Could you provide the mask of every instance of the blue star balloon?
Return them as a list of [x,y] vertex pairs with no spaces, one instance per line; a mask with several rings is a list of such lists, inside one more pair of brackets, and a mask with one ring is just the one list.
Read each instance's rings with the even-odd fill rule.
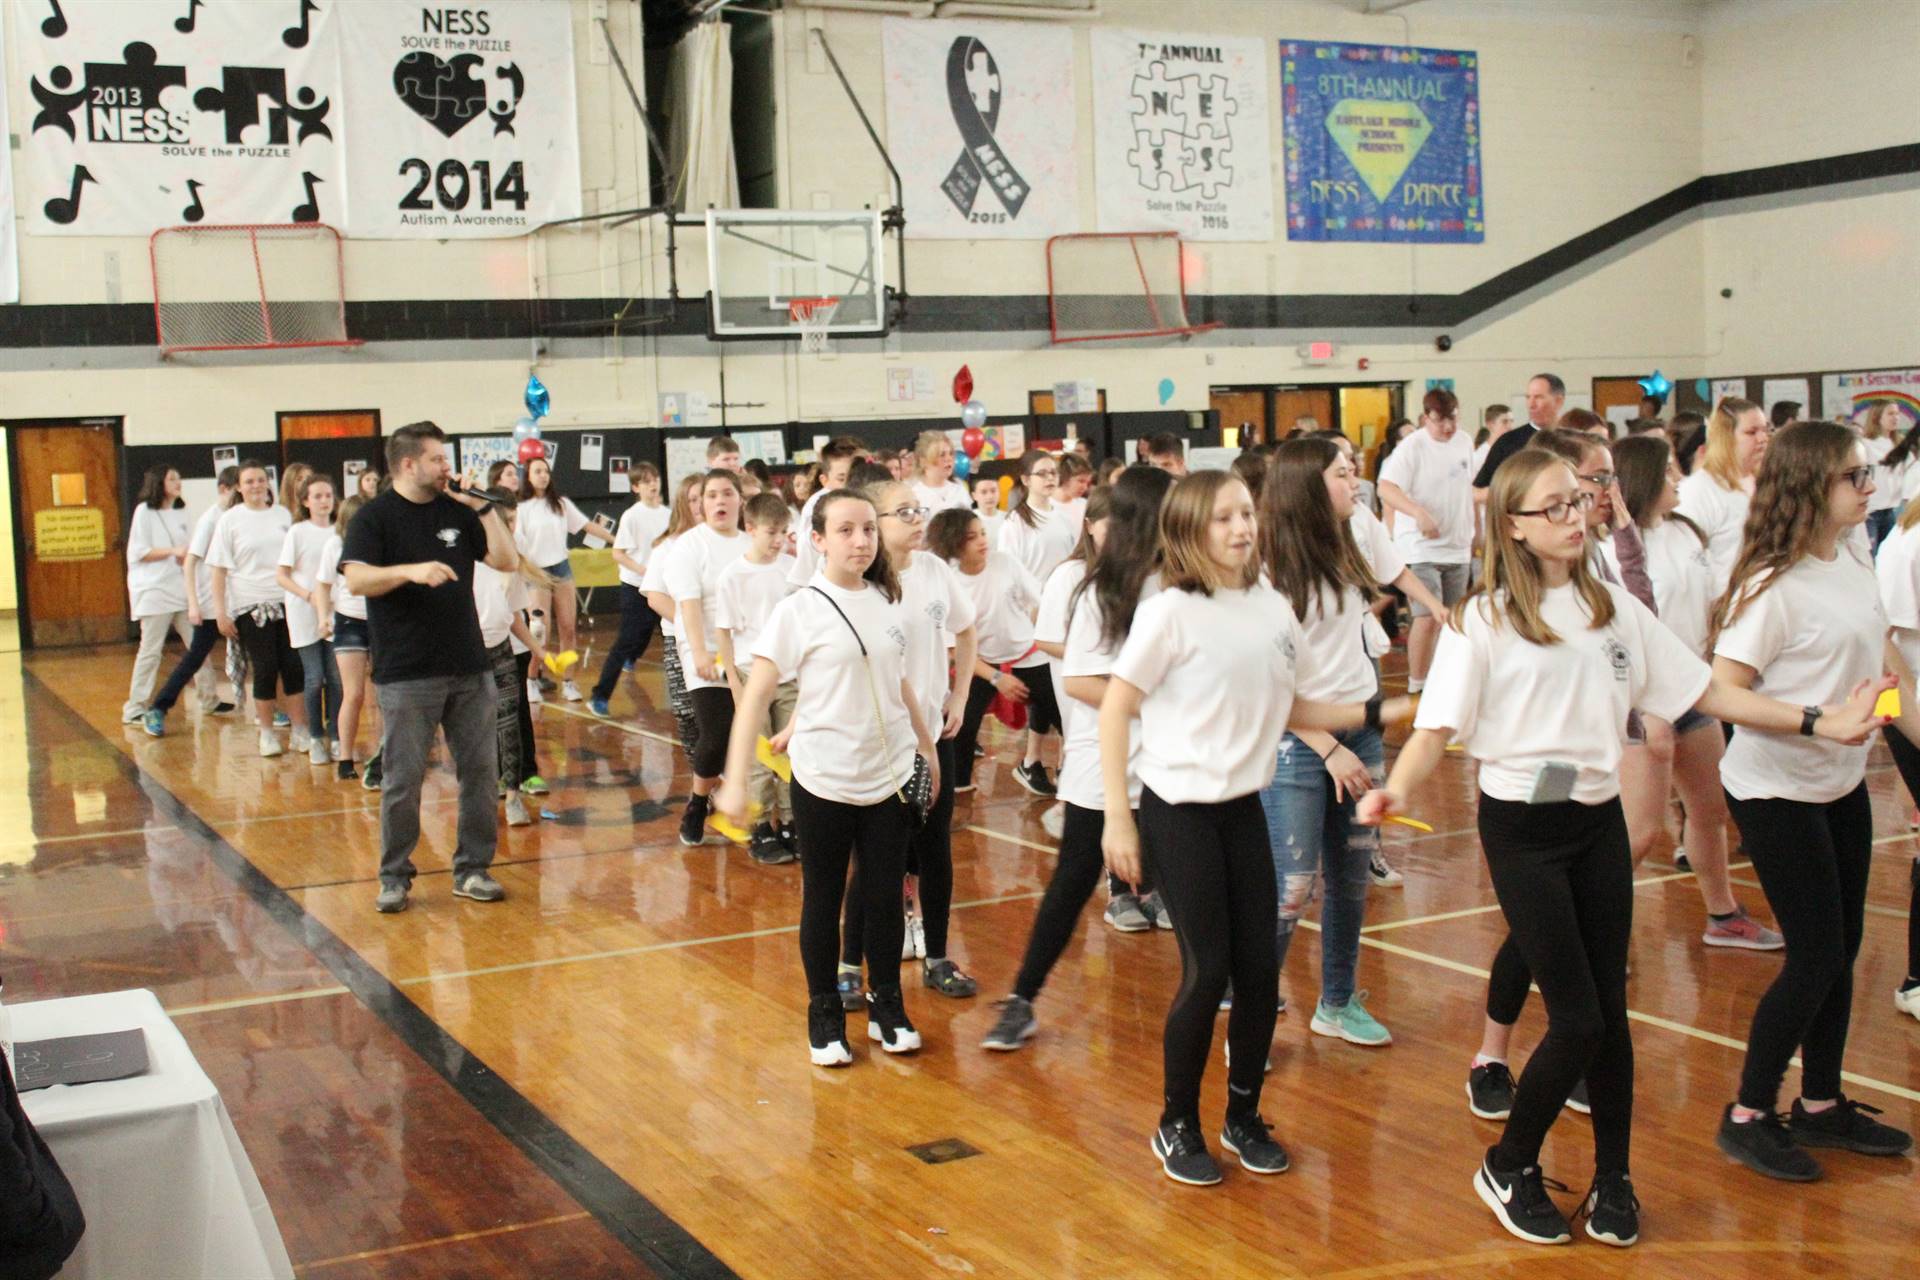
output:
[[1672,389],[1672,382],[1657,370],[1650,376],[1636,380],[1645,393],[1663,405]]
[[542,418],[550,413],[550,394],[537,375],[530,373],[524,395],[524,401],[529,415],[536,419]]

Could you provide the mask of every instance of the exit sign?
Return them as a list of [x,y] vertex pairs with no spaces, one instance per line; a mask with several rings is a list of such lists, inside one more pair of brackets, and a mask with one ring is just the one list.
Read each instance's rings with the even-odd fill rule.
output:
[[1314,341],[1299,349],[1302,357],[1309,363],[1321,364],[1330,362],[1334,359],[1336,348],[1332,342],[1324,341]]

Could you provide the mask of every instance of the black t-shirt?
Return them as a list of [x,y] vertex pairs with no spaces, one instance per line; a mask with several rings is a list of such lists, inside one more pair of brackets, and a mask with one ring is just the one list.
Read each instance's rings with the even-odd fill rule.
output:
[[1494,473],[1505,460],[1526,447],[1538,430],[1530,422],[1510,429],[1493,443],[1481,468],[1472,481],[1472,488],[1483,489],[1489,487]]
[[372,680],[378,684],[433,677],[470,675],[486,669],[487,660],[473,595],[474,564],[485,559],[488,535],[474,510],[440,493],[427,503],[415,503],[390,489],[369,502],[354,516],[345,535],[341,562],[386,567],[437,560],[453,568],[458,580],[429,588],[411,582],[366,599],[373,657]]

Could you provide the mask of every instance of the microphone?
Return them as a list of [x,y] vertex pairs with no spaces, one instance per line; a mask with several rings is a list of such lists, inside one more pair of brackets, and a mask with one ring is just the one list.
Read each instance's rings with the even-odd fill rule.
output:
[[457,479],[449,478],[447,487],[450,492],[464,497],[475,498],[484,502],[491,506],[497,506],[501,505],[500,499],[493,496],[486,490],[467,487],[461,484]]

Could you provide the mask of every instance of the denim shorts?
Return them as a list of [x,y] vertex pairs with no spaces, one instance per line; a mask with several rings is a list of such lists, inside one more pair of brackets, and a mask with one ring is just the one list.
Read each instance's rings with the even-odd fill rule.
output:
[[1690,708],[1672,723],[1673,733],[1676,738],[1713,723],[1713,719],[1695,708]]
[[367,620],[336,613],[334,617],[334,633],[331,644],[335,652],[368,652],[370,648],[370,632]]
[[559,581],[572,581],[573,575],[570,560],[565,558],[553,565],[542,566],[543,571],[551,577]]

